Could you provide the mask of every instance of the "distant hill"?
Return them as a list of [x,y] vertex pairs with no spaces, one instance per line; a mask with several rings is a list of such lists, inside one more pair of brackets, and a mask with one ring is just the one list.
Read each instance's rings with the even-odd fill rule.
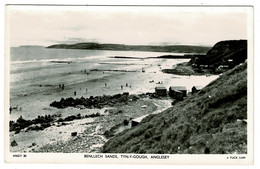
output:
[[44,46],[36,45],[22,45],[18,47],[22,48],[46,48]]
[[[177,103],[172,107],[159,114],[150,115],[142,120],[142,122],[136,126],[120,133],[109,140],[103,147],[102,153],[122,153],[177,154],[228,154],[232,153],[245,154],[247,153],[247,71],[247,61],[226,72],[216,80],[212,82],[197,93],[187,98],[183,101]],[[210,51],[208,55],[216,55],[217,51]],[[226,51],[230,54],[231,49]]]
[[211,47],[200,46],[180,45],[159,46],[143,45],[133,45],[113,44],[108,44],[90,43],[79,43],[75,44],[58,44],[49,46],[46,48],[52,48],[71,49],[78,49],[97,50],[109,50],[128,51],[146,51],[163,52],[167,52],[186,53],[206,53]]

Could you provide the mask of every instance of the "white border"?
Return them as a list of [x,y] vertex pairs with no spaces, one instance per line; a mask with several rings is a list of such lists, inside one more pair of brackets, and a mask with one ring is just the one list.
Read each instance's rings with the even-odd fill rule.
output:
[[[161,0],[160,3],[156,3],[156,1],[152,1],[148,4],[147,1],[131,1],[131,3],[127,2],[128,3],[121,3],[126,1],[116,1],[110,2],[111,5],[116,4],[123,4],[127,5],[132,4],[140,4],[138,5],[145,4],[155,5],[158,4],[174,4],[183,5],[187,4],[192,5],[253,5],[255,13],[254,17],[254,21],[255,25],[254,26],[254,30],[258,30],[259,20],[259,16],[257,1],[254,1],[250,3],[247,1],[241,0],[233,2],[223,1],[216,1],[212,0],[209,2],[205,1],[197,1],[195,0],[191,1],[186,1],[178,2],[172,3],[174,2],[164,1],[167,3],[163,3]],[[90,4],[90,2],[92,2],[92,4],[108,4],[108,3],[104,1],[87,1],[87,3],[80,1],[63,0],[62,2],[56,1],[37,1],[39,2],[31,1],[26,1],[22,0],[18,1],[14,0],[10,1],[4,0],[5,1],[1,1],[0,11],[1,11],[1,32],[0,37],[4,37],[4,33],[3,29],[4,27],[4,23],[2,22],[4,17],[3,10],[4,12],[4,5],[8,3],[9,4],[54,4],[52,3],[59,4]],[[252,59],[252,64],[254,64],[255,66],[254,76],[253,74],[251,75],[255,77],[254,80],[256,88],[254,90],[255,97],[254,101],[257,100],[258,90],[259,90],[257,87],[259,82],[257,76],[256,76],[259,71],[259,66],[257,66],[259,60],[257,56],[258,53],[259,55],[259,51],[255,45],[254,52],[254,62]],[[259,141],[259,136],[257,136],[257,127],[259,123],[255,120],[255,127],[254,125],[255,131],[255,145],[254,150],[259,150],[259,146],[257,146],[258,139]],[[4,45],[3,38],[1,38],[1,42],[0,49],[2,58],[5,58],[2,56],[4,49]],[[255,31],[254,40],[254,44],[258,44],[258,35],[257,31]],[[259,164],[257,160],[258,155],[257,151],[255,151],[255,167]],[[17,165],[8,165],[3,163],[4,165],[2,166],[9,168],[16,166]],[[256,106],[254,110],[255,112],[259,112],[259,109],[257,104],[253,105]],[[254,113],[254,117],[250,117],[258,120],[257,116],[258,117],[257,113]],[[22,166],[18,165],[20,169],[21,167],[25,168],[28,168],[27,164]],[[5,77],[3,76],[4,74],[3,69],[1,69],[1,77]],[[2,104],[4,101],[4,97],[1,97]],[[4,66],[3,61],[0,63],[2,63],[1,67],[3,68]],[[61,168],[66,168],[64,165],[60,165],[58,165],[63,167]],[[1,85],[3,90],[3,85],[1,80]],[[1,110],[1,116],[3,117],[3,113]],[[72,167],[71,165],[67,167],[67,168],[71,168]],[[30,166],[35,168],[37,166],[33,165],[35,166]],[[79,166],[73,166],[74,167],[79,168]],[[154,166],[149,166],[150,169]],[[1,133],[3,131],[2,127],[1,129]],[[136,166],[128,166],[131,167],[131,168]],[[203,168],[202,166],[198,166],[198,167]],[[43,158],[43,156],[42,156],[38,158]],[[117,168],[114,165],[113,168]],[[120,168],[124,166],[119,166]],[[254,71],[252,70],[247,70],[250,71]],[[5,146],[1,146],[1,148],[3,147]],[[3,155],[3,153],[0,154]],[[251,130],[250,126],[249,127]],[[112,169],[111,165],[110,166]],[[106,168],[108,167],[107,165]]]

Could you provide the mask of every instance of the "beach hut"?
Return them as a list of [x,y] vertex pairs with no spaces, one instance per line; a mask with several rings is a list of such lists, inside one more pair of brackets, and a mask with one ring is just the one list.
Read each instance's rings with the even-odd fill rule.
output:
[[193,86],[192,89],[192,94],[194,94],[199,91],[204,87],[201,86]]
[[155,87],[155,94],[159,96],[166,96],[167,95],[167,91],[166,87]]
[[169,89],[169,95],[175,99],[179,100],[183,100],[184,99],[182,98],[187,96],[187,90],[185,86],[171,86]]
[[146,115],[140,117],[134,118],[136,119],[131,119],[130,125],[132,125],[129,127],[134,127],[138,125],[143,119],[149,115],[150,114],[146,114]]
[[131,120],[131,127],[133,127],[137,126],[140,122],[141,121],[133,120],[135,119]]

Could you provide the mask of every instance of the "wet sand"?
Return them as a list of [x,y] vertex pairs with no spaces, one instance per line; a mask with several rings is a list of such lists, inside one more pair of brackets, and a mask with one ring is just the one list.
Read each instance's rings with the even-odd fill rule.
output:
[[[166,74],[159,71],[164,68],[171,68],[174,64],[183,62],[183,60],[151,59],[142,60],[134,59],[120,59],[111,58],[99,60],[91,61],[73,62],[69,64],[65,63],[55,63],[51,62],[40,67],[21,68],[12,71],[22,71],[28,75],[15,80],[15,72],[12,76],[10,94],[10,106],[14,107],[18,105],[18,109],[11,112],[9,119],[16,121],[21,115],[25,119],[33,119],[40,115],[43,116],[47,114],[53,115],[56,114],[64,118],[70,115],[74,115],[79,114],[84,115],[98,112],[104,115],[105,109],[81,109],[73,108],[59,109],[49,106],[51,102],[70,97],[76,98],[93,96],[112,95],[125,92],[132,94],[139,94],[149,92],[154,92],[155,86],[163,86],[168,87],[172,85],[185,85],[188,89],[195,85],[207,84],[217,77],[213,76],[209,77],[189,76],[191,77]],[[140,100],[140,102],[132,103],[129,113],[117,117],[105,116],[88,119],[83,119],[74,121],[70,124],[59,128],[56,124],[42,131],[31,131],[27,132],[23,131],[18,134],[10,133],[10,142],[16,140],[18,146],[10,147],[11,152],[38,151],[51,151],[52,148],[39,148],[45,145],[48,146],[68,144],[71,139],[76,139],[71,137],[71,132],[78,131],[80,140],[84,137],[88,137],[88,139],[92,140],[93,144],[88,141],[84,152],[96,152],[105,141],[98,136],[106,130],[123,121],[125,116],[138,117],[168,107],[170,104],[163,104],[158,100]],[[140,107],[144,104],[150,104],[153,109],[141,110]],[[64,91],[59,86],[60,84],[65,84]],[[57,151],[65,152],[70,150],[62,150],[57,147]],[[104,71],[89,71],[93,69],[104,70]],[[153,103],[162,104],[159,108]],[[125,70],[123,71],[105,71],[106,70]],[[146,71],[142,73],[142,67]],[[169,99],[165,102],[170,103]],[[92,132],[93,136],[89,136]],[[157,82],[163,82],[160,84]],[[74,94],[76,91],[76,97]]]

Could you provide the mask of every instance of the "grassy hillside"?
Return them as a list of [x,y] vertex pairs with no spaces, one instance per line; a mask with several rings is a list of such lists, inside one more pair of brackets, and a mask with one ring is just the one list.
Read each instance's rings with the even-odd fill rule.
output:
[[187,154],[212,154],[247,153],[247,122],[242,119],[247,119],[247,64],[245,63],[226,72],[216,80],[212,82],[199,92],[183,101],[176,104],[172,107],[161,113],[156,115],[150,115],[144,119],[139,125],[130,129],[126,130],[112,138],[103,146],[102,153],[140,153]]
[[53,48],[72,49],[78,49],[97,50],[110,50],[129,51],[145,51],[164,52],[169,52],[184,53],[182,52],[189,53],[206,53],[212,47],[199,46],[179,45],[161,46],[141,45],[133,45],[113,44],[108,44],[90,43],[79,43],[75,44],[58,44],[49,46],[46,48]]

